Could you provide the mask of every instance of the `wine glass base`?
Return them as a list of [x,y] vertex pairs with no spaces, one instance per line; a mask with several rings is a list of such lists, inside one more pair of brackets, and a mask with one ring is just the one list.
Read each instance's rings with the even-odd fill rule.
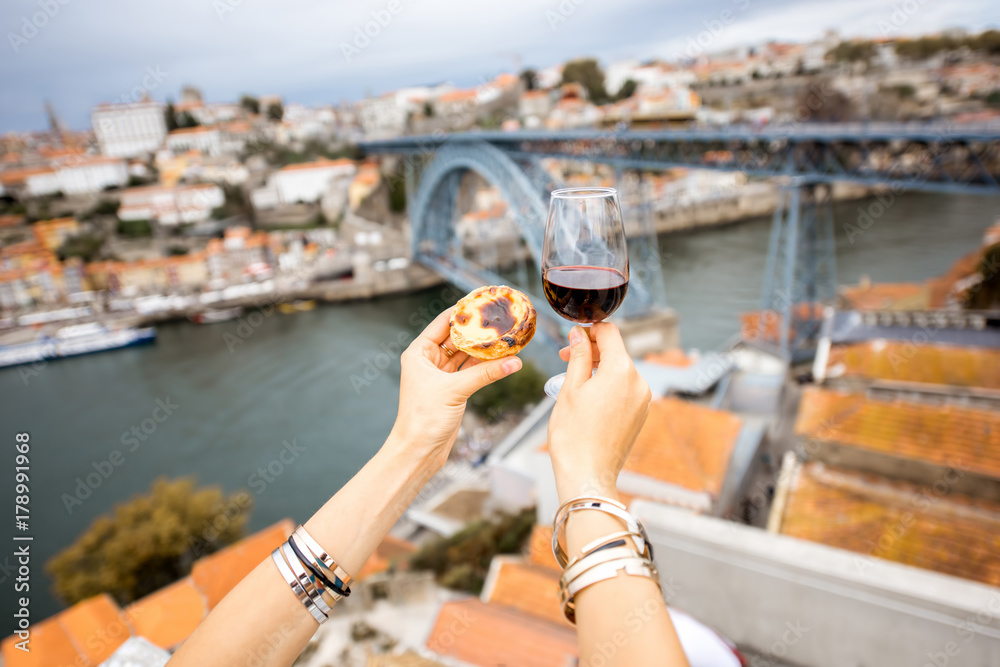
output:
[[545,383],[543,388],[546,395],[554,399],[556,399],[565,381],[566,373],[560,373],[549,378]]

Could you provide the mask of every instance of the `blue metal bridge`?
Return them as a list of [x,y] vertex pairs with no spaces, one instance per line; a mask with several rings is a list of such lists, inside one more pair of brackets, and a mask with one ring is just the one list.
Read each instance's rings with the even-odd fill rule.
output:
[[[539,265],[549,190],[561,185],[542,167],[541,160],[551,158],[611,165],[618,176],[630,229],[631,278],[628,297],[621,314],[633,318],[666,306],[654,227],[642,176],[643,172],[679,167],[744,172],[750,176],[776,179],[783,189],[775,212],[761,302],[762,313],[775,315],[778,326],[773,341],[789,359],[809,345],[819,328],[817,304],[832,304],[837,291],[830,185],[836,181],[890,187],[893,192],[924,191],[1000,195],[1000,126],[796,124],[756,129],[742,127],[659,131],[560,131],[475,132],[402,137],[361,143],[364,153],[403,155],[415,259],[434,268],[463,289],[503,280],[489,262],[473,261],[464,256],[454,230],[461,179],[471,170],[499,189],[511,209],[527,250]],[[760,336],[772,335],[765,332],[767,318],[760,317]]]

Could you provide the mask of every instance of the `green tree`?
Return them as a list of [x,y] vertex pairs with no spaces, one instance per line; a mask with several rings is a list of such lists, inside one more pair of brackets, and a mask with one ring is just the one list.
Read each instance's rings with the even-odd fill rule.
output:
[[46,565],[46,570],[53,577],[55,593],[68,604],[102,593],[108,593],[121,605],[127,604],[188,575],[195,560],[236,541],[242,536],[252,503],[252,496],[243,490],[227,497],[218,486],[196,489],[193,478],[182,478],[170,481],[162,478],[153,483],[148,494],[137,496],[115,507],[113,514],[99,516],[73,544],[57,554]]
[[537,73],[534,69],[526,68],[519,74],[525,90],[536,90],[538,87],[538,82]]
[[827,56],[838,62],[847,62],[852,63],[859,62],[870,63],[876,52],[876,48],[873,42],[860,40],[854,40],[841,42],[827,53]]
[[250,113],[259,114],[260,110],[259,100],[255,97],[245,94],[240,99],[240,106]]
[[473,412],[492,421],[498,421],[507,411],[519,411],[529,404],[538,402],[543,397],[543,389],[546,378],[534,363],[525,359],[521,371],[484,387],[471,396],[468,403]]
[[165,114],[166,126],[168,132],[178,129],[176,113],[175,108],[172,102],[168,100],[166,105]]
[[151,221],[146,219],[138,220],[119,220],[117,227],[117,233],[122,236],[133,238],[148,237],[152,235],[152,228]]
[[389,207],[392,212],[397,213],[401,213],[405,211],[407,206],[405,171],[403,160],[398,160],[394,170],[386,180],[388,191]]
[[280,102],[269,105],[267,108],[267,115],[270,120],[278,122],[282,120],[284,111],[283,106]]
[[94,235],[80,234],[75,236],[67,238],[59,248],[57,254],[60,260],[64,262],[67,258],[74,257],[79,257],[85,262],[90,262],[97,256],[103,244],[103,238]]
[[185,111],[181,113],[177,122],[178,128],[191,128],[199,126],[200,124],[196,118],[188,111]]
[[985,310],[994,310],[1000,307],[1000,270],[996,267],[1000,266],[1000,244],[994,244],[985,250],[978,270],[981,281],[967,291],[964,305],[966,309]]
[[580,83],[586,90],[590,101],[596,104],[602,104],[608,101],[608,96],[605,88],[604,75],[596,59],[589,58],[570,61],[564,65],[562,77],[562,83]]
[[615,96],[615,100],[623,100],[632,97],[635,93],[638,86],[637,82],[632,79],[626,79]]
[[498,519],[476,521],[450,537],[432,540],[424,544],[410,560],[410,566],[415,569],[433,571],[441,584],[446,587],[479,595],[481,591],[493,557],[500,553],[519,553],[529,537],[535,521],[535,511],[532,507],[517,514],[503,514]]

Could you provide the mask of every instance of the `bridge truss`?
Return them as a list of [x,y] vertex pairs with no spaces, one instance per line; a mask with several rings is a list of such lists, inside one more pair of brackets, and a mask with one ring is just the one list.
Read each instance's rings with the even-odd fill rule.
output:
[[751,176],[779,179],[782,189],[774,217],[762,292],[762,311],[754,326],[756,336],[778,344],[788,359],[809,346],[818,330],[819,307],[835,301],[836,273],[830,190],[837,181],[889,187],[896,193],[908,190],[1000,195],[1000,125],[978,127],[881,125],[807,125],[766,128],[634,132],[630,131],[482,132],[407,137],[362,143],[361,148],[368,154],[402,154],[405,160],[415,258],[432,266],[464,289],[504,280],[487,266],[466,260],[456,242],[454,227],[457,200],[462,176],[472,170],[499,189],[509,205],[529,253],[539,265],[548,191],[560,185],[540,165],[545,158],[587,161],[614,166],[628,220],[634,220],[630,248],[633,274],[623,316],[638,316],[665,305],[655,226],[641,172],[679,167],[744,172]]

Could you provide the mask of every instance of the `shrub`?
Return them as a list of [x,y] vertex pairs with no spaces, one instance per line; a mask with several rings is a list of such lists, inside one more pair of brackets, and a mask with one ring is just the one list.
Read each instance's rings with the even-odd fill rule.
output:
[[473,522],[451,537],[435,539],[425,544],[410,560],[410,568],[433,571],[442,586],[475,594],[480,593],[493,557],[500,553],[517,553],[521,550],[529,537],[535,520],[535,509],[531,508],[516,514],[503,514],[498,519]]
[[193,477],[173,480],[159,479],[153,483],[148,494],[137,496],[115,507],[112,514],[99,516],[73,544],[57,554],[46,565],[46,569],[53,578],[55,591],[68,605],[101,593],[108,593],[121,605],[127,604],[186,576],[195,560],[236,541],[242,536],[252,502],[251,494],[239,491],[227,497],[219,487],[195,489]]

